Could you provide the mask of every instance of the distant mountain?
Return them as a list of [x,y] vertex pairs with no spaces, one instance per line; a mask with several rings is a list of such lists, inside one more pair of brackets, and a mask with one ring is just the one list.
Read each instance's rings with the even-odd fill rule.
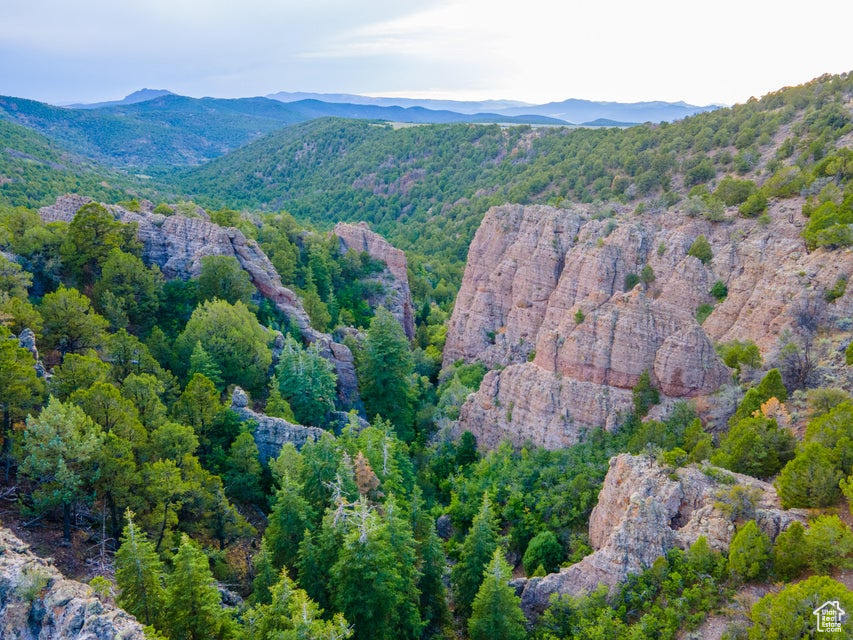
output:
[[143,88],[128,95],[124,98],[119,100],[91,103],[81,103],[62,105],[69,108],[82,109],[96,109],[113,106],[133,104],[150,100],[159,97],[167,95],[175,95],[167,90],[159,90]]
[[[591,122],[602,119],[625,124],[648,122],[675,121],[694,114],[719,108],[717,105],[697,106],[682,102],[639,102],[635,103],[601,102],[575,99],[538,105],[509,100],[463,101],[376,97],[347,94],[335,94],[292,92],[277,92],[266,97],[289,103],[305,100],[318,100],[328,103],[342,103],[383,106],[420,107],[466,114],[487,112],[501,115],[524,116],[537,115],[546,116],[570,123]],[[585,125],[590,126],[624,126],[620,125]]]
[[581,126],[588,127],[626,127],[635,126],[640,123],[632,122],[621,122],[604,118],[599,118],[589,122],[582,123]]
[[503,100],[465,101],[389,97],[374,97],[351,94],[337,93],[282,92],[267,95],[266,97],[288,103],[306,100],[317,100],[328,103],[342,103],[362,105],[412,107],[421,107],[432,110],[438,110],[451,111],[462,114],[499,113],[504,109],[529,106],[522,101]]
[[664,102],[660,101],[628,103],[612,102],[602,102],[574,99],[559,102],[553,102],[541,105],[506,108],[499,113],[510,115],[543,115],[571,122],[588,122],[603,119],[619,122],[641,123],[646,122],[670,122],[700,113],[719,109],[717,105],[700,106],[690,105],[683,102]]

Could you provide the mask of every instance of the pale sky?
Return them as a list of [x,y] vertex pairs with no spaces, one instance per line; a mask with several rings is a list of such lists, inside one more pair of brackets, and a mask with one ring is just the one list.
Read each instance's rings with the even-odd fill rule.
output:
[[343,92],[369,95],[470,99],[514,99],[537,103],[575,98],[622,101],[657,100],[731,104],[821,75],[853,70],[853,0],[825,0],[808,4],[783,0],[720,0],[700,3],[687,0],[606,0],[579,2],[572,0],[305,0],[0,0],[0,93],[56,103],[116,99],[145,86],[193,96],[242,97],[285,91]]

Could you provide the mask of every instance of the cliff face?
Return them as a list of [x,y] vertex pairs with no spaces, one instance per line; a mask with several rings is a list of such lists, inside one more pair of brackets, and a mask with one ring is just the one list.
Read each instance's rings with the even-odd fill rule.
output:
[[[341,403],[347,408],[361,406],[352,354],[346,346],[334,342],[329,335],[321,333],[313,329],[297,295],[283,285],[271,262],[256,243],[248,239],[237,228],[222,228],[203,217],[189,218],[179,215],[165,216],[144,211],[134,213],[116,205],[106,206],[119,221],[138,224],[138,240],[142,241],[145,261],[158,265],[165,277],[185,279],[199,275],[202,257],[213,255],[234,256],[248,274],[259,293],[274,303],[299,329],[306,343],[319,343],[322,355],[334,364],[338,378],[338,393]],[[46,221],[71,221],[81,206],[93,200],[86,197],[71,195],[58,198],[54,205],[40,209],[40,216]]]
[[[822,295],[843,274],[853,273],[853,252],[819,250],[809,254],[799,236],[801,200],[771,204],[771,222],[764,226],[751,219],[715,224],[677,212],[637,216],[627,212],[606,220],[586,204],[570,210],[516,205],[492,208],[486,215],[471,246],[462,284],[450,322],[444,356],[445,366],[460,359],[507,367],[487,374],[480,389],[461,409],[460,427],[471,430],[486,447],[506,438],[554,447],[572,444],[581,428],[617,425],[620,413],[630,409],[630,390],[646,369],[665,399],[710,395],[731,376],[714,351],[714,343],[736,339],[756,341],[765,356],[773,354],[781,333],[806,317],[826,325],[853,313],[852,291],[828,305]],[[700,327],[694,316],[699,305],[716,303],[709,291],[718,279],[728,286],[728,294]],[[707,265],[687,253],[699,234],[710,240],[714,257]],[[626,275],[641,274],[647,264],[655,278],[624,292]]]
[[533,578],[522,584],[522,605],[528,613],[542,612],[547,606],[552,593],[577,595],[591,591],[601,584],[614,587],[629,575],[650,567],[656,559],[674,548],[688,549],[700,536],[704,536],[713,549],[726,550],[735,532],[735,523],[719,506],[725,502],[725,494],[734,486],[744,487],[755,497],[753,512],[747,515],[747,519],[755,519],[760,528],[773,539],[795,519],[805,520],[805,512],[782,510],[772,485],[747,476],[719,470],[715,473],[728,475],[729,483],[722,483],[695,467],[679,468],[674,475],[650,458],[623,454],[613,458],[596,506],[590,517],[589,538],[594,552],[576,564],[542,578]]
[[87,585],[65,578],[50,563],[31,554],[26,544],[7,530],[0,528],[0,638],[23,640],[110,640],[115,639],[144,640],[143,630],[135,618],[122,610],[101,602]]
[[386,264],[387,270],[375,278],[383,287],[383,294],[376,299],[370,301],[371,306],[383,306],[391,312],[401,324],[408,339],[412,339],[415,333],[413,307],[408,278],[406,257],[403,251],[392,246],[381,236],[371,231],[365,221],[356,225],[344,223],[336,224],[333,232],[339,239],[342,253],[352,250],[358,252],[365,252],[373,258]]

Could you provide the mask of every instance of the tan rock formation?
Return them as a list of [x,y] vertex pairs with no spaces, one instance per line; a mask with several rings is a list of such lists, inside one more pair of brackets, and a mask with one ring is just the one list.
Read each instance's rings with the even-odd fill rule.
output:
[[[591,591],[601,584],[614,587],[629,575],[650,567],[656,559],[674,548],[688,549],[700,536],[705,536],[710,545],[717,550],[726,550],[735,531],[735,522],[717,506],[733,486],[746,487],[756,496],[753,512],[748,515],[772,540],[794,520],[805,520],[805,512],[782,510],[772,485],[747,476],[716,469],[711,477],[696,467],[680,468],[673,474],[648,457],[623,454],[610,459],[610,467],[589,523],[589,539],[594,552],[579,562],[546,577],[529,579],[523,587],[522,604],[526,611],[533,614],[544,611],[552,593],[577,595]],[[724,483],[714,479],[723,473],[729,480]]]
[[118,640],[145,640],[142,627],[133,616],[96,598],[89,586],[66,578],[48,561],[38,558],[30,553],[28,546],[8,530],[0,528],[0,638],[24,640]]
[[339,238],[341,251],[345,253],[350,250],[358,252],[365,252],[373,258],[382,262],[387,266],[387,273],[380,274],[377,279],[385,291],[379,299],[371,301],[371,306],[384,306],[397,318],[404,330],[406,336],[411,340],[415,333],[413,307],[408,278],[407,260],[404,252],[392,246],[381,236],[371,231],[364,221],[356,225],[344,223],[338,223],[332,232]]
[[[138,238],[143,244],[144,258],[150,263],[158,265],[167,278],[190,278],[200,274],[202,257],[213,255],[234,256],[248,274],[259,293],[274,303],[299,329],[306,343],[319,343],[322,355],[334,364],[338,378],[338,394],[344,408],[361,407],[352,353],[345,345],[334,342],[330,336],[313,329],[297,295],[282,284],[279,276],[272,264],[255,241],[248,239],[237,228],[223,228],[202,217],[166,216],[151,213],[130,211],[115,205],[106,206],[119,221],[138,224]],[[92,200],[86,197],[70,195],[58,198],[56,204],[40,209],[40,216],[46,221],[70,221],[81,207]]]
[[[715,354],[713,343],[735,339],[756,341],[767,359],[777,349],[781,333],[804,319],[825,325],[853,315],[853,289],[829,306],[822,295],[843,274],[853,273],[853,250],[807,252],[799,234],[799,201],[772,202],[769,225],[736,217],[729,223],[713,223],[674,211],[638,216],[628,211],[603,219],[590,204],[567,209],[512,205],[492,208],[485,216],[471,246],[462,285],[450,320],[444,355],[445,366],[461,359],[507,368],[487,374],[480,390],[462,408],[459,429],[470,429],[486,447],[508,437],[519,444],[526,439],[547,446],[563,446],[575,441],[580,428],[618,425],[619,413],[630,408],[630,390],[645,369],[664,395],[664,400],[713,394],[731,375]],[[686,253],[700,233],[710,240],[715,256],[707,266]],[[646,264],[653,270],[654,280],[625,293],[623,288],[627,274],[639,275]],[[728,297],[717,304],[708,291],[718,279],[728,285]],[[698,305],[716,304],[702,327],[694,320]]]

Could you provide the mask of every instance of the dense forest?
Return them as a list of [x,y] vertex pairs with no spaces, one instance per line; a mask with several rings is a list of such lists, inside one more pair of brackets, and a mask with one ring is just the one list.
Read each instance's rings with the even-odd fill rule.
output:
[[[163,172],[147,180],[106,171],[17,124],[0,123],[0,359],[3,485],[14,492],[16,517],[29,526],[60,532],[65,545],[99,548],[107,558],[89,584],[138,618],[151,638],[371,638],[687,638],[712,613],[725,609],[745,586],[781,582],[726,632],[729,638],[789,638],[811,621],[813,600],[836,600],[853,611],[853,597],[836,572],[853,567],[853,539],[847,511],[853,496],[853,398],[846,388],[811,388],[764,364],[756,345],[740,341],[717,345],[742,394],[723,433],[707,432],[695,407],[681,401],[661,420],[646,417],[660,397],[646,374],[633,390],[633,409],[614,430],[591,429],[577,446],[556,450],[507,444],[482,452],[471,433],[454,434],[459,409],[487,372],[485,365],[456,363],[442,370],[442,348],[468,245],[485,210],[493,204],[579,202],[666,214],[676,205],[713,221],[725,207],[736,207],[741,217],[761,219],[770,200],[804,196],[802,237],[808,249],[853,246],[852,77],[836,75],[672,124],[606,130],[452,125],[405,127],[331,119],[293,125],[190,172]],[[723,477],[719,468],[775,482],[783,507],[810,510],[772,541],[755,523],[755,497],[737,485],[720,498],[736,531],[728,552],[715,551],[702,536],[686,550],[673,550],[614,590],[554,598],[544,615],[526,618],[510,579],[550,574],[589,555],[588,524],[612,456],[624,452],[647,456],[673,471],[692,463]],[[213,224],[238,229],[266,253],[284,285],[297,292],[314,328],[350,347],[364,410],[343,416],[333,365],[272,302],[261,296],[235,257],[207,256],[196,278],[168,279],[145,255],[134,224],[121,223],[101,201],[139,212],[143,195],[156,201],[155,214],[208,217]],[[371,305],[384,264],[364,253],[340,251],[339,240],[323,231],[337,220],[365,220],[408,253],[417,328],[411,342],[390,311]],[[230,406],[237,386],[258,412],[322,430],[323,435],[261,463],[253,429]],[[93,197],[69,222],[44,222],[35,207],[71,190]],[[796,394],[805,416],[796,435],[785,403]],[[826,296],[843,297],[847,280]]]

